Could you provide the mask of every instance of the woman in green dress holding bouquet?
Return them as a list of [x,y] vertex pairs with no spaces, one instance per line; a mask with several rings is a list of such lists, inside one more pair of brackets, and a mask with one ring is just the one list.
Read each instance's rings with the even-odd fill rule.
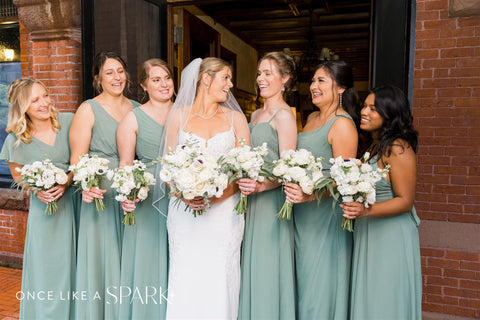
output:
[[[325,195],[318,204],[315,196],[305,194],[297,184],[287,183],[285,189],[287,200],[294,204],[296,274],[298,295],[298,319],[347,319],[349,306],[349,285],[352,248],[352,234],[341,227],[342,219],[342,211],[338,205],[332,210],[333,197]],[[353,85],[353,74],[349,65],[342,61],[327,61],[318,65],[314,73],[310,87],[313,103],[319,110],[309,116],[303,131],[298,134],[298,148],[308,149],[316,157],[323,157],[323,176],[329,176],[329,159],[341,156],[345,158],[355,158],[357,153],[358,135],[354,120],[358,113],[357,93]]]
[[419,238],[417,228],[420,222],[413,205],[415,196],[417,133],[413,127],[413,121],[408,100],[400,89],[392,86],[382,86],[372,90],[365,100],[361,114],[360,128],[366,132],[371,143],[368,150],[371,156],[369,162],[374,169],[389,166],[389,172],[376,185],[376,203],[366,208],[363,204],[356,202],[348,202],[342,205],[345,218],[355,219],[354,244],[352,264],[351,303],[350,319],[421,319],[422,282]]
[[[110,188],[111,182],[104,178],[101,182],[99,188],[93,187],[86,191],[82,191],[82,198],[78,239],[78,258],[76,283],[77,291],[86,292],[86,298],[78,300],[76,304],[76,319],[118,319],[121,250],[123,231],[123,211],[119,202],[115,200],[115,191]],[[94,85],[99,94],[93,99],[83,102],[78,109],[73,119],[70,131],[71,159],[71,164],[76,164],[79,160],[79,156],[86,154],[94,155],[109,160],[109,169],[118,168],[119,160],[116,141],[116,130],[119,123],[130,110],[139,104],[123,96],[128,79],[125,63],[121,57],[112,52],[100,52],[94,59],[93,67]],[[97,211],[94,201],[95,198],[103,200],[105,207],[104,211]]]
[[[242,250],[242,277],[239,312],[239,319],[295,319],[295,276],[294,253],[294,233],[292,220],[281,220],[276,216],[285,200],[279,183],[267,181],[260,182],[250,179],[239,179],[238,184],[242,193],[248,196],[248,210],[245,214],[245,231]],[[294,82],[295,63],[291,57],[281,52],[271,52],[261,58],[258,64],[257,83],[258,94],[265,99],[264,106],[252,114],[250,125],[252,147],[260,146],[266,142],[269,150],[265,160],[272,162],[278,159],[282,151],[296,148],[296,142],[297,130],[295,116],[283,97],[284,92],[292,89]]]
[[[168,262],[168,239],[166,225],[166,217],[169,201],[168,193],[154,205],[152,201],[153,195],[151,190],[147,199],[139,203],[129,200],[124,201],[122,205],[124,212],[130,212],[134,210],[135,218],[135,225],[125,227],[123,241],[121,271],[121,283],[123,288],[131,289],[131,295],[120,305],[120,319],[165,319],[167,302]],[[120,166],[131,166],[136,155],[140,161],[146,165],[148,173],[156,174],[156,166],[160,164],[154,160],[158,157],[163,138],[164,125],[169,111],[173,104],[174,84],[171,70],[162,59],[150,59],[143,63],[139,71],[139,83],[149,100],[144,104],[128,113],[126,117],[121,121],[117,131],[117,142],[120,158]],[[141,299],[130,299],[137,288],[141,294]],[[147,291],[152,297],[147,304],[145,300]],[[158,175],[154,178],[159,179]]]
[[[21,293],[16,297],[20,299],[20,319],[73,319],[72,301],[68,298],[74,289],[76,249],[75,238],[75,221],[72,188],[68,188],[72,177],[68,177],[64,183],[55,186],[46,191],[39,191],[31,195],[24,249]],[[9,88],[9,97],[10,107],[7,126],[8,134],[0,154],[0,159],[8,161],[13,179],[18,181],[23,178],[16,169],[37,161],[50,160],[53,165],[64,171],[68,170],[70,155],[68,140],[69,129],[73,114],[69,113],[59,113],[52,103],[48,90],[41,81],[27,78],[21,78],[12,82]],[[57,204],[57,211],[50,215],[45,214],[47,205],[55,200]],[[40,300],[42,291],[45,296]],[[46,295],[50,291],[50,296]]]

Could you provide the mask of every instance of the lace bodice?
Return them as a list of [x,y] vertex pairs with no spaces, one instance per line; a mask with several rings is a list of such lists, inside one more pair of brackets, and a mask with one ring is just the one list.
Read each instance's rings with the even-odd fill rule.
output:
[[193,133],[180,130],[179,137],[179,144],[183,144],[189,137],[193,137],[204,143],[207,149],[207,151],[213,155],[218,157],[235,147],[235,134],[232,126],[230,130],[218,133],[209,139],[203,138]]

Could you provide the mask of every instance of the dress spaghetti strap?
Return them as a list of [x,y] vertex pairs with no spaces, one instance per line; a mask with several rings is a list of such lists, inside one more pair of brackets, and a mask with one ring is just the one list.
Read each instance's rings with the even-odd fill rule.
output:
[[290,108],[289,107],[285,107],[285,108],[278,109],[272,116],[268,122],[266,123],[270,123],[274,118],[277,114],[279,112],[283,110],[287,110],[287,109],[289,110]]

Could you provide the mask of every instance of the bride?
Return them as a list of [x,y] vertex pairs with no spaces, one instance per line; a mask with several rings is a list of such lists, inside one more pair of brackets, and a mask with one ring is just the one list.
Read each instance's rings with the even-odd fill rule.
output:
[[[235,214],[234,207],[239,197],[237,184],[231,183],[220,198],[212,197],[209,201],[209,207],[201,197],[190,200],[185,200],[178,206],[174,204],[174,197],[170,202],[167,221],[170,262],[167,313],[167,319],[237,319],[240,284],[240,252],[244,229],[244,216]],[[167,121],[164,152],[185,141],[188,137],[192,136],[205,145],[208,152],[218,156],[239,145],[240,139],[245,138],[245,144],[250,145],[250,136],[247,121],[230,90],[232,86],[232,73],[229,64],[218,58],[194,59],[182,72],[181,85],[174,105]],[[195,217],[186,209],[185,203],[195,210],[207,209],[204,214]]]

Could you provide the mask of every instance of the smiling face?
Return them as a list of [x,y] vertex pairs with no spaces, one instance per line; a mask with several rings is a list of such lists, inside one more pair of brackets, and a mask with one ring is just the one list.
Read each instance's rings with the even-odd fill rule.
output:
[[376,132],[382,127],[383,123],[383,119],[380,115],[376,110],[375,105],[375,95],[372,93],[367,96],[365,100],[363,107],[361,111],[361,119],[360,128],[368,132]]
[[263,59],[260,64],[257,73],[257,84],[259,88],[260,96],[267,99],[281,93],[284,84],[288,81],[288,77],[282,77],[279,70],[276,62],[270,59]]
[[338,105],[339,98],[339,94],[344,92],[344,88],[339,88],[328,72],[323,68],[319,68],[315,73],[312,79],[310,86],[310,90],[312,98],[312,103],[318,107],[334,105]]
[[220,102],[226,102],[228,95],[228,93],[233,86],[232,80],[232,73],[230,67],[226,66],[214,75],[213,79],[207,74],[203,74],[207,79],[207,83],[211,79],[210,85],[209,85],[207,90],[208,94],[215,96],[215,101]]
[[37,120],[45,120],[50,119],[51,115],[52,102],[50,97],[46,89],[40,84],[34,83],[32,87],[32,92],[30,101],[30,105],[26,111],[26,113],[32,121]]
[[111,58],[107,58],[101,69],[99,77],[100,77],[100,81],[103,91],[111,95],[117,96],[122,95],[125,88],[126,82],[126,71],[123,66],[118,60]]
[[163,68],[159,66],[152,66],[149,71],[148,79],[141,85],[143,89],[147,91],[150,99],[162,102],[170,101],[173,95],[174,91],[174,83],[172,78],[170,74]]

